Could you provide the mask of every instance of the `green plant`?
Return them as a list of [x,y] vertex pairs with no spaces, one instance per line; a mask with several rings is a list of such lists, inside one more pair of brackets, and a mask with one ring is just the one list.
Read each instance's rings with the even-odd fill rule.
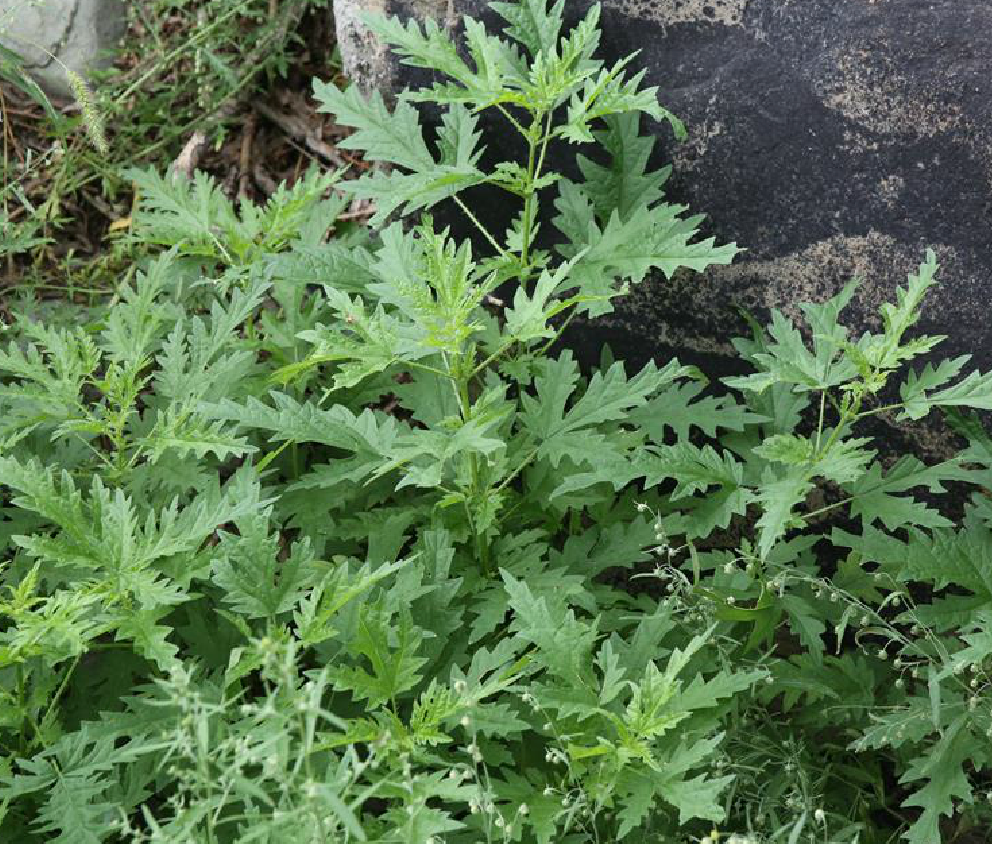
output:
[[[462,102],[449,110],[436,163],[405,104],[367,148],[370,159],[392,143],[416,143],[418,195],[402,201],[420,209],[487,179],[521,195],[525,212],[503,248],[482,261],[426,220],[408,234],[393,224],[373,242],[356,234],[322,239],[343,203],[320,198],[335,179],[313,174],[260,209],[246,202],[237,211],[203,176],[190,186],[134,171],[143,193],[134,233],[142,241],[172,248],[127,285],[99,328],[58,329],[24,320],[0,364],[4,371],[4,542],[10,553],[4,612],[5,744],[13,758],[4,792],[5,832],[64,841],[323,841],[335,835],[382,841],[558,839],[606,840],[723,816],[717,797],[729,780],[706,773],[727,704],[762,674],[703,658],[713,630],[675,624],[674,606],[597,582],[604,571],[646,562],[657,540],[653,520],[638,514],[631,488],[644,435],[624,421],[628,412],[695,374],[674,362],[628,378],[618,363],[585,380],[570,355],[545,356],[566,312],[604,313],[625,280],[731,259],[733,248],[692,241],[699,220],[660,200],[661,175],[583,163],[588,185],[559,181],[559,226],[570,236],[559,257],[533,249],[541,194],[556,182],[541,163],[552,132],[587,141],[592,119],[607,119],[602,139],[616,160],[630,147],[644,149],[631,109],[662,115],[653,95],[594,62],[596,12],[556,49],[560,12],[533,5],[549,43],[524,45],[536,56],[534,76],[490,80],[532,110],[531,166],[474,173],[476,121]],[[320,89],[357,122],[385,114],[381,102]],[[505,43],[474,28],[477,45],[522,70],[522,58]],[[513,305],[501,315],[486,304],[497,282],[518,279]],[[352,192],[403,179],[396,173],[335,186]],[[569,122],[558,127],[551,112],[572,98]],[[196,283],[204,271],[220,283]]]
[[[44,238],[37,237],[42,224],[36,217],[36,210],[28,198],[19,189],[19,183],[12,180],[10,176],[14,169],[10,153],[8,136],[5,130],[2,141],[2,166],[3,180],[0,186],[0,197],[2,204],[0,211],[0,257],[10,265],[15,254],[24,252],[49,242]],[[54,120],[56,116],[51,103],[43,91],[24,69],[23,62],[18,55],[0,44],[0,79],[22,92],[41,108],[49,118]],[[11,208],[11,196],[26,214],[27,220],[15,220]],[[5,98],[0,98],[0,123],[6,124],[9,119]],[[24,164],[25,176],[45,161],[28,160]],[[9,12],[0,18],[0,32],[9,17]]]
[[[8,266],[9,285],[38,290],[74,288],[60,271],[67,269],[82,278],[82,286],[108,297],[113,291],[113,280],[132,257],[113,243],[113,234],[128,223],[131,184],[121,175],[134,167],[169,167],[195,132],[204,134],[204,143],[218,149],[228,138],[238,109],[249,92],[287,74],[299,41],[297,25],[305,13],[322,5],[326,0],[289,0],[275,4],[265,0],[207,0],[200,2],[151,1],[127,4],[130,28],[112,69],[95,74],[95,84],[89,86],[76,74],[68,73],[77,109],[62,111],[54,109],[39,87],[23,72],[16,54],[0,49],[0,77],[25,91],[42,108],[34,122],[23,119],[17,131],[32,166],[22,171],[4,166],[4,209],[11,238],[5,249],[25,255]],[[109,230],[111,243],[91,255],[71,255],[57,262],[47,244],[70,238],[79,225],[90,230],[90,239],[102,240]],[[23,4],[17,3],[7,14],[16,14]]]
[[[982,561],[992,551],[987,491],[992,454],[989,438],[976,418],[961,415],[961,408],[992,410],[992,376],[973,372],[958,380],[968,357],[928,364],[899,378],[902,365],[931,351],[943,338],[909,335],[938,268],[933,252],[881,313],[882,331],[851,339],[839,317],[857,290],[854,281],[823,305],[802,305],[811,341],[784,315],[775,311],[769,329],[734,345],[757,372],[724,382],[742,393],[751,416],[744,430],[721,437],[727,451],[684,444],[651,449],[662,470],[681,478],[674,499],[697,493],[684,505],[672,502],[662,522],[666,530],[692,543],[703,542],[732,518],[757,517],[735,552],[711,551],[694,556],[695,568],[713,575],[698,593],[716,607],[716,617],[732,623],[744,651],[781,647],[784,624],[799,652],[770,665],[773,682],[758,696],[769,704],[777,699],[797,726],[820,742],[843,724],[849,747],[830,741],[828,755],[851,778],[852,751],[885,750],[904,790],[901,806],[922,808],[904,834],[912,844],[956,840],[941,816],[956,816],[959,834],[975,821],[959,811],[975,799],[970,775],[989,765],[985,734],[989,731],[987,600]],[[953,430],[970,444],[933,466],[910,455],[880,455],[860,429],[873,419],[921,420],[940,408],[947,412]],[[882,789],[878,767],[857,773],[853,781]],[[863,823],[869,825],[868,802],[863,794],[847,796],[846,804],[864,806]],[[807,803],[793,830],[808,823],[814,809]],[[958,525],[949,517],[964,504]],[[826,717],[818,707],[836,700]],[[926,490],[929,500],[921,500],[913,491]]]
[[[76,842],[445,842],[821,844],[964,844],[992,821],[976,793],[988,787],[991,510],[992,439],[969,411],[992,406],[992,380],[950,360],[904,376],[903,365],[936,347],[937,338],[909,336],[937,269],[933,254],[881,314],[882,331],[852,339],[839,320],[856,287],[805,310],[806,332],[780,313],[736,348],[756,372],[708,390],[699,372],[672,361],[630,374],[604,351],[601,367],[585,375],[557,341],[572,314],[594,317],[653,269],[665,274],[731,260],[735,249],[696,238],[700,221],[662,199],[666,172],[646,168],[652,142],[637,133],[638,113],[668,116],[638,81],[594,61],[598,10],[561,38],[562,3],[527,2],[493,5],[509,25],[503,39],[466,20],[469,65],[439,28],[374,23],[406,60],[442,71],[449,80],[401,98],[396,108],[318,84],[319,99],[355,132],[347,144],[386,166],[356,181],[312,172],[262,206],[231,203],[207,176],[188,182],[133,170],[141,189],[134,240],[161,250],[120,286],[116,301],[66,325],[24,317],[13,322],[0,362],[0,824],[3,840]],[[956,438],[939,464],[874,451],[872,423],[927,414],[946,411]],[[478,111],[488,110],[522,132],[526,164],[481,165]],[[472,209],[473,188],[501,187],[519,198],[521,213],[504,236],[487,229]],[[548,171],[551,145],[592,141],[602,149],[578,160],[581,183]],[[407,227],[392,216],[431,209],[463,214],[481,242],[461,241],[425,216]],[[375,233],[336,219],[354,195],[376,201]],[[432,138],[412,102],[428,99],[444,108]],[[559,232],[537,244],[539,225]]]

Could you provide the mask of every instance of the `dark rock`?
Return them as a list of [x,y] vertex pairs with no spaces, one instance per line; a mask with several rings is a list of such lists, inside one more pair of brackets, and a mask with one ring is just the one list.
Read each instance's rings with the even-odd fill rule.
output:
[[[982,370],[992,367],[992,321],[989,310],[992,275],[992,74],[992,6],[983,0],[608,0],[604,4],[601,58],[612,60],[640,49],[637,65],[648,68],[647,84],[660,85],[663,103],[687,122],[689,141],[675,145],[667,126],[656,126],[665,153],[676,165],[669,196],[709,215],[706,232],[748,249],[733,265],[698,276],[644,282],[611,316],[583,328],[577,343],[596,357],[602,341],[633,361],[675,353],[684,359],[724,357],[731,337],[743,332],[738,306],[762,316],[770,306],[793,312],[798,301],[826,299],[854,275],[866,281],[849,315],[855,327],[877,327],[877,309],[923,258],[925,246],[934,246],[942,265],[942,286],[929,299],[921,329],[947,335],[942,354],[971,353]],[[425,78],[386,60],[354,23],[357,6],[405,16],[430,14],[450,22],[448,0],[335,0],[346,66],[363,85],[402,87]],[[453,14],[480,17],[495,29],[499,24],[484,0],[452,0]],[[568,14],[575,20],[590,6],[587,0],[568,0]]]

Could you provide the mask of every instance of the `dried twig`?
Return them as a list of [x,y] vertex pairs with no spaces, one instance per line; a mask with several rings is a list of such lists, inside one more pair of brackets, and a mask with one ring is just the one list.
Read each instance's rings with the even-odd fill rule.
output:
[[239,161],[239,183],[238,194],[241,199],[247,198],[251,179],[250,165],[252,142],[255,132],[256,117],[254,110],[248,114],[242,134]]
[[255,105],[256,110],[276,125],[290,137],[304,145],[309,152],[339,167],[347,166],[347,162],[340,153],[315,134],[312,127],[303,119],[296,115],[288,114],[272,108],[264,103],[260,102]]
[[193,133],[178,156],[169,168],[170,175],[182,174],[188,179],[192,178],[193,172],[196,168],[206,144],[206,136],[203,132],[198,130]]

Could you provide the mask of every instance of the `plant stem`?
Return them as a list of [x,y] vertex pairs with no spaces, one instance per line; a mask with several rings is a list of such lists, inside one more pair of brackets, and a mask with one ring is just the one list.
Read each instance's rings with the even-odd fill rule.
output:
[[551,137],[552,113],[549,111],[546,117],[541,142],[541,148],[535,173],[535,180],[539,178],[543,168],[547,151]]
[[[477,529],[473,506],[483,493],[480,487],[480,474],[477,454],[473,451],[469,451],[467,456],[470,479],[468,492],[465,496],[465,508],[466,516],[472,531],[476,548],[484,576],[490,576],[490,561],[488,544],[483,534]],[[472,417],[471,398],[469,387],[474,374],[474,370],[466,372],[465,364],[470,358],[470,353],[462,353],[453,364],[444,352],[442,356],[452,381],[463,423],[468,423]]]
[[509,253],[503,249],[484,225],[480,222],[476,216],[456,193],[453,198],[457,204],[470,220],[502,257],[506,258],[510,257]]
[[[522,238],[521,263],[524,268],[521,281],[526,281],[530,274],[527,268],[532,244],[533,232],[534,202],[537,192],[536,184],[542,171],[550,139],[552,113],[550,109],[545,115],[536,115],[528,135],[529,152],[528,159],[527,194],[525,198],[524,217],[524,228]],[[541,125],[542,131],[540,139],[534,138],[534,127]]]
[[861,412],[857,416],[858,419],[866,418],[870,416],[879,414],[895,410],[899,410],[905,407],[904,403],[900,402],[882,406]]
[[824,421],[825,406],[826,398],[826,392],[825,390],[821,392],[819,407],[819,417],[816,437],[815,452],[819,455]]
[[[528,133],[528,157],[526,194],[523,215],[523,226],[521,250],[521,264],[525,269],[529,261],[532,232],[533,203],[535,192],[534,183],[536,179],[537,155],[537,141],[534,137],[534,127],[542,119],[536,115]],[[520,281],[525,281],[526,277],[522,277]],[[525,276],[528,272],[524,269]]]
[[850,496],[832,504],[826,505],[808,513],[804,514],[803,518],[810,519],[828,512],[832,510],[850,503],[856,498],[854,496]]
[[495,105],[498,109],[506,118],[519,132],[524,138],[528,138],[529,136],[527,131],[523,127],[502,104]]

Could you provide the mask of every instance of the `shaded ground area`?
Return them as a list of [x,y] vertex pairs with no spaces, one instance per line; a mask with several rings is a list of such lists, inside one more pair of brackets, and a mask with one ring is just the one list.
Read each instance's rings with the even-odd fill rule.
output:
[[133,254],[127,237],[134,191],[125,173],[130,166],[206,171],[218,179],[229,196],[264,201],[282,180],[291,183],[310,167],[337,168],[360,162],[334,146],[340,133],[328,116],[317,114],[310,92],[313,78],[332,79],[339,74],[331,12],[325,0],[205,0],[176,9],[160,0],[131,4],[128,34],[113,70],[94,87],[95,104],[111,149],[106,158],[88,140],[83,112],[78,103],[53,102],[51,110],[17,86],[0,81],[2,168],[0,222],[8,245],[12,235],[28,248],[0,249],[0,288],[8,298],[20,291],[85,300],[109,291],[130,264]]

